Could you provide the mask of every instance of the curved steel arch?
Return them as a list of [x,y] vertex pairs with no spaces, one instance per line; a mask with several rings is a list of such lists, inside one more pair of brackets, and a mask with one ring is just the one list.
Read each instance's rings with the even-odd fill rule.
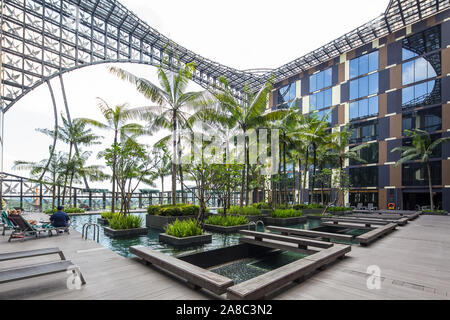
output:
[[2,73],[0,99],[2,109],[5,113],[17,101],[41,83],[63,73],[89,65],[108,62],[135,62],[158,66],[164,58],[168,58],[170,64],[176,69],[176,60],[169,56],[165,57],[164,49],[169,46],[181,63],[195,63],[196,70],[192,80],[206,88],[214,84],[220,76],[225,77],[238,96],[246,84],[256,89],[262,85],[273,75],[280,81],[327,61],[349,51],[450,7],[450,0],[391,0],[384,14],[322,47],[276,69],[264,71],[264,69],[243,71],[231,68],[205,58],[179,45],[161,34],[115,0],[1,0],[1,28],[2,32],[0,48]]

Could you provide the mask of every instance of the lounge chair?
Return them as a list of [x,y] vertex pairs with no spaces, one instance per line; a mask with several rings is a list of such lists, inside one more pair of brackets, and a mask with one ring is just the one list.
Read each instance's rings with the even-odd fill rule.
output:
[[47,232],[50,237],[54,229],[58,235],[58,229],[53,227],[44,228],[31,225],[29,222],[20,215],[10,215],[9,218],[13,223],[17,225],[17,228],[12,232],[8,241],[9,242],[14,238],[21,238],[23,241],[25,238],[25,236],[32,236],[39,237],[42,232]]
[[45,249],[32,250],[16,252],[12,252],[0,254],[0,262],[19,259],[37,257],[46,255],[57,254],[61,257],[61,261],[52,262],[14,268],[0,271],[0,284],[20,280],[62,272],[72,271],[73,274],[79,277],[82,285],[87,284],[80,270],[70,261],[65,259],[63,252],[58,248],[43,248]]
[[368,205],[367,209],[370,211],[374,210],[378,210],[378,208],[377,207],[372,204],[374,203],[368,203]]
[[3,225],[3,230],[2,234],[4,237],[6,229],[7,230],[13,230],[17,229],[17,226],[9,219],[8,214],[6,211],[3,211],[1,217],[1,218]]

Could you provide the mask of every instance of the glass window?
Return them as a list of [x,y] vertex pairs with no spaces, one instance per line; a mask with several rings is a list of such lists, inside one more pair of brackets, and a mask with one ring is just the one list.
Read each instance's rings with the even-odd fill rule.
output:
[[317,90],[316,79],[317,78],[316,75],[311,75],[310,78],[310,92],[315,92]]
[[350,82],[350,100],[354,100],[358,98],[359,96],[359,91],[358,80],[354,80]]
[[357,80],[360,82],[358,83],[359,89],[359,93],[358,97],[362,97],[370,95],[369,94],[369,77],[364,77]]
[[332,105],[332,89],[329,89],[324,91],[324,106],[327,107]]
[[369,95],[370,95],[378,93],[378,73],[376,73],[369,76]]
[[419,58],[415,60],[414,61],[414,81],[417,82],[427,79],[428,65],[429,63],[423,58]]
[[329,68],[325,70],[316,74],[310,76],[310,93],[320,90],[324,88],[332,86],[332,68]]
[[424,31],[413,35],[403,39],[402,44],[402,57],[403,61],[409,59],[413,58],[420,55],[437,50],[441,47],[440,41],[441,35],[440,26],[435,26]]
[[368,110],[368,99],[364,99],[359,101],[359,116],[360,118],[365,117],[367,117],[369,113]]
[[378,70],[379,66],[379,56],[378,51],[376,51],[369,54],[369,72],[375,71]]
[[320,109],[324,108],[324,96],[323,91],[318,93],[317,94],[317,108]]
[[354,59],[350,61],[350,78],[354,78],[358,76],[359,75],[358,70],[358,66],[359,64],[358,59]]
[[402,67],[402,84],[405,85],[409,84],[414,82],[414,65],[415,65],[414,61],[409,61],[411,62],[404,63]]
[[310,110],[312,111],[317,109],[317,94],[314,94],[310,96]]
[[369,115],[375,115],[379,113],[379,107],[378,100],[378,96],[374,97],[371,97],[369,100]]
[[359,117],[359,103],[357,102],[351,102],[349,108],[349,117],[350,119],[354,119]]
[[293,101],[296,97],[296,85],[297,84],[293,83],[278,89],[278,104],[286,104]]
[[415,85],[402,89],[402,104],[403,108],[413,107],[423,105],[428,105],[437,104],[441,102],[441,96],[440,79],[438,79]]
[[364,55],[359,58],[359,75],[366,74],[369,72],[369,59],[368,55]]
[[350,61],[350,79],[369,73],[378,70],[379,64],[379,55],[377,50],[371,53],[361,56]]
[[407,49],[403,48],[402,49],[402,60],[404,61],[418,56],[417,54]]
[[332,106],[332,90],[331,88],[326,90],[315,93],[310,96],[310,110],[312,111],[321,109]]

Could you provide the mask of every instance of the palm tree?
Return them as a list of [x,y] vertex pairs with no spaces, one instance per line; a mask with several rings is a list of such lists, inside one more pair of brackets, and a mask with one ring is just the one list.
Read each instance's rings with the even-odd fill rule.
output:
[[159,161],[157,168],[156,166],[156,174],[161,180],[161,191],[163,195],[164,193],[164,177],[170,173],[171,171],[171,163],[170,165],[171,159],[170,154],[168,153],[166,145],[162,143],[160,143],[155,145],[153,151],[154,155],[160,159],[160,163]]
[[[98,106],[106,122],[101,122],[96,120],[85,118],[79,118],[80,122],[86,123],[100,129],[112,132],[114,133],[113,145],[117,144],[119,140],[125,137],[129,134],[145,133],[142,128],[142,126],[136,123],[127,123],[131,120],[136,118],[140,111],[139,107],[131,110],[127,104],[122,104],[111,107],[102,98],[97,98],[98,102]],[[116,183],[117,157],[114,153],[112,168],[112,195],[111,212],[115,212],[116,188]]]
[[[287,112],[284,110],[279,110],[266,113],[267,98],[272,89],[272,80],[270,80],[255,94],[248,86],[244,86],[243,99],[237,99],[233,91],[229,88],[227,80],[222,77],[219,80],[222,86],[214,88],[211,93],[214,98],[219,102],[221,107],[226,114],[226,118],[232,119],[245,137],[250,130],[266,126],[267,122],[272,120],[279,119]],[[248,206],[249,200],[249,196],[248,192],[249,186],[249,145],[246,138],[244,141],[244,148],[243,152],[244,164],[242,171],[241,196],[240,206],[242,207],[244,202],[244,193],[245,195],[245,202]],[[202,105],[202,112],[219,121],[223,120],[223,113],[216,115],[217,109],[208,102],[207,105]]]
[[[348,147],[351,135],[353,134],[348,123],[340,131],[332,133],[330,145],[332,152],[330,156],[334,157],[338,167],[340,171],[339,178],[339,182],[340,186],[339,193],[342,189],[343,183],[343,179],[342,174],[346,159],[353,160],[361,163],[365,163],[367,162],[360,157],[359,151],[369,146],[369,144],[365,143],[350,149]],[[338,201],[343,207],[343,194],[340,198],[338,194]]]
[[410,138],[412,138],[412,146],[403,146],[394,148],[391,152],[402,151],[401,158],[396,162],[395,167],[397,167],[406,162],[414,160],[419,160],[420,164],[421,162],[427,170],[428,176],[428,182],[430,197],[430,205],[432,211],[434,208],[432,186],[430,158],[433,156],[433,152],[436,148],[442,144],[450,141],[450,137],[440,138],[432,141],[430,134],[428,132],[418,129],[413,130],[404,130],[405,135]]
[[43,182],[52,185],[53,190],[52,193],[52,208],[56,207],[55,206],[56,192],[56,187],[61,184],[64,173],[64,169],[66,161],[66,154],[60,151],[55,153],[52,146],[49,146],[49,150],[50,156],[48,159],[44,159],[38,162],[22,161],[15,161],[13,168],[15,170],[29,170],[31,177],[35,177],[38,182]]
[[[90,146],[96,144],[101,144],[97,140],[101,137],[94,134],[91,129],[86,129],[86,123],[78,119],[74,119],[71,125],[65,117],[61,115],[63,125],[58,127],[56,133],[54,130],[44,129],[36,129],[40,132],[52,137],[56,136],[58,140],[60,140],[69,145],[69,151],[68,156],[67,163],[71,162],[73,155],[73,150],[75,145],[80,146],[78,145]],[[67,182],[68,178],[69,180],[70,169],[68,165],[64,176],[63,189],[63,197],[62,202],[64,206],[66,192]],[[77,155],[78,151],[75,152]]]
[[142,119],[148,120],[150,132],[155,132],[163,128],[172,130],[172,153],[173,157],[172,164],[172,204],[176,205],[176,187],[177,165],[177,146],[179,138],[179,128],[186,124],[189,115],[186,110],[193,106],[203,95],[203,92],[186,92],[187,86],[194,70],[193,64],[188,64],[183,68],[179,68],[177,72],[173,72],[163,66],[158,67],[158,72],[159,86],[146,79],[142,78],[122,69],[114,67],[109,68],[110,72],[116,75],[120,78],[134,84],[139,92],[156,104],[155,106],[149,106],[142,109]]

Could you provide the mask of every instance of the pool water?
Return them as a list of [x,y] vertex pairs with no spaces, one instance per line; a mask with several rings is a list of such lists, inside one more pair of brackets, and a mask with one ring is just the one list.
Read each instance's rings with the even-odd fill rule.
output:
[[298,253],[283,251],[285,252],[278,252],[267,255],[259,259],[246,259],[231,263],[211,270],[216,273],[231,279],[237,284],[261,275],[307,256],[308,255]]

